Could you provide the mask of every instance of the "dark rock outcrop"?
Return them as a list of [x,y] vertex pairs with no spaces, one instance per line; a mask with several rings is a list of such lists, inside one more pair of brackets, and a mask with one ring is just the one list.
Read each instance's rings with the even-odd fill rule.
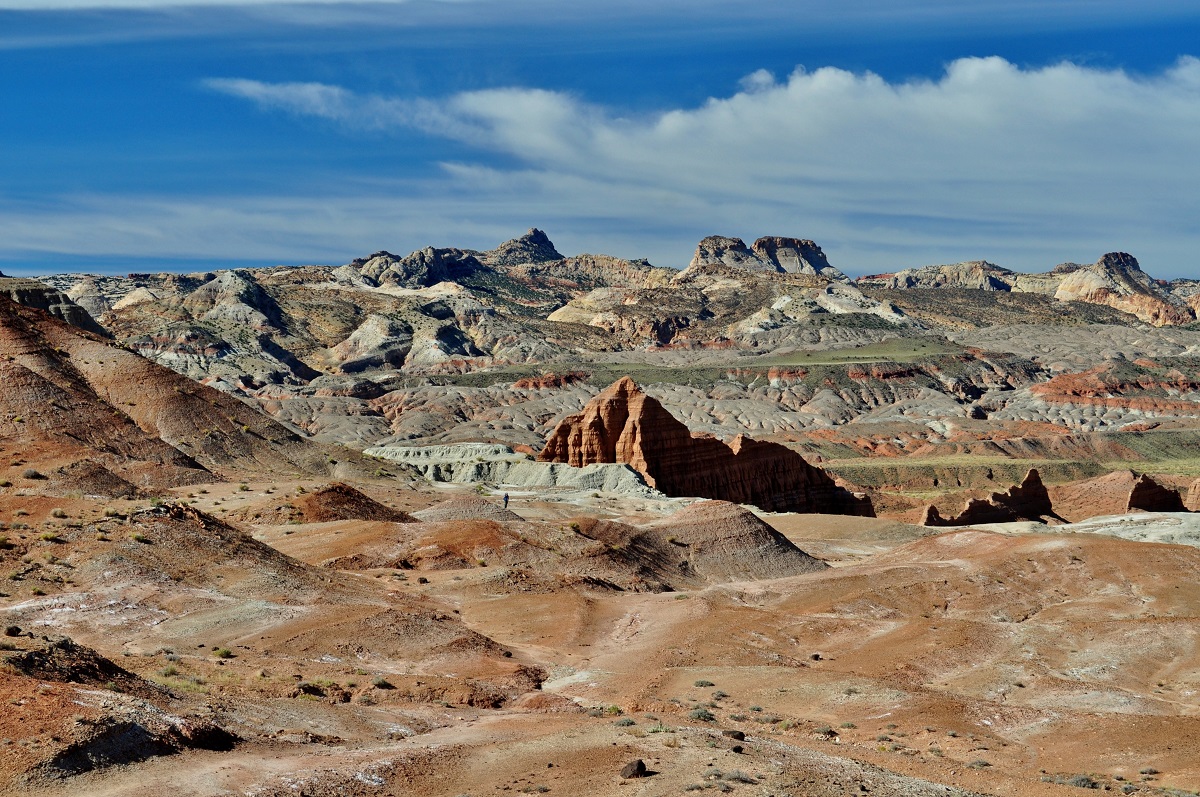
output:
[[427,247],[400,258],[386,251],[377,252],[367,257],[353,260],[345,269],[356,274],[366,283],[374,287],[387,285],[408,288],[428,287],[440,282],[459,279],[484,268],[475,251],[452,248],[441,248]]
[[959,526],[986,523],[1000,523],[1027,520],[1039,521],[1055,515],[1049,494],[1036,469],[1030,469],[1021,484],[1005,492],[994,492],[987,498],[971,498],[958,515],[944,519],[934,505],[927,507],[922,526]]
[[1128,511],[1171,512],[1179,512],[1188,511],[1178,491],[1161,485],[1143,473],[1138,477],[1130,491],[1128,501]]
[[544,231],[532,227],[522,237],[501,243],[496,249],[483,253],[483,259],[491,265],[515,265],[550,262],[564,259],[563,255],[559,253]]
[[874,515],[869,499],[860,498],[838,486],[830,476],[787,447],[738,435],[729,445],[710,436],[694,435],[651,397],[645,395],[629,377],[623,377],[590,402],[582,413],[564,418],[552,432],[538,460],[566,463],[580,468],[593,463],[626,463],[642,474],[649,485],[671,496],[697,496],[753,505],[769,511]]
[[647,767],[642,759],[637,759],[623,766],[619,774],[621,778],[628,779],[646,777],[648,773]]

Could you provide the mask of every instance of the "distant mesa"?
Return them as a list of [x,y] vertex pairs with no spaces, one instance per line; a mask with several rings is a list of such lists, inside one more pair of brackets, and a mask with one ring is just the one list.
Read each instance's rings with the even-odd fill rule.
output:
[[821,248],[813,240],[771,236],[759,238],[748,249],[742,239],[713,235],[701,240],[689,265],[689,269],[701,269],[707,266],[723,266],[752,271],[805,274],[826,277],[837,280],[848,280],[842,272],[830,265]]
[[643,393],[630,377],[623,377],[587,404],[582,413],[566,417],[554,428],[538,460],[548,462],[563,462],[579,468],[595,463],[623,462],[642,474],[647,484],[670,496],[697,496],[757,506],[767,511],[843,514],[874,516],[871,501],[839,487],[827,473],[808,464],[800,455],[780,444],[756,441],[739,434],[729,445],[711,436],[695,434],[663,408],[659,402]]

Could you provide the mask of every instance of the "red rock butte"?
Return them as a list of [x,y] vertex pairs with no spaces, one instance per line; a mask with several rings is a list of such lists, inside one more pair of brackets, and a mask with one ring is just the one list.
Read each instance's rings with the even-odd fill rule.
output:
[[563,418],[550,435],[538,460],[582,467],[595,463],[624,463],[641,473],[647,484],[670,496],[695,496],[753,505],[768,511],[843,514],[874,516],[871,502],[838,486],[826,472],[807,463],[800,455],[785,446],[738,435],[729,445],[711,436],[695,434],[663,408],[659,402],[643,393],[627,375],[594,398],[581,413]]

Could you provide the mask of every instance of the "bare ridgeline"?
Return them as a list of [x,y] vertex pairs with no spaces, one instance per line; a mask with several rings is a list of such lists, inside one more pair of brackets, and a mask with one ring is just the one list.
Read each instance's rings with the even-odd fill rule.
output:
[[1173,795],[1200,791],[1200,513],[1200,281],[1152,279],[1128,253],[1024,275],[981,260],[850,279],[810,239],[706,237],[682,271],[601,255],[562,256],[544,232],[533,230],[490,251],[426,248],[401,257],[382,251],[341,266],[0,280],[0,691],[0,793],[27,795],[408,795],[517,794],[1062,795],[1084,787],[1128,794]]

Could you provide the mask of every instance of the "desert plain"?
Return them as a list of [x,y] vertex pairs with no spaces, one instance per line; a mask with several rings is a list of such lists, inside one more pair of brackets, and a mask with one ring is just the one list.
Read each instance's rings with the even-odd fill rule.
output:
[[1073,795],[1084,789],[1155,796],[1200,793],[1200,325],[1200,282],[1154,280],[1125,252],[1023,275],[980,260],[849,279],[808,239],[706,237],[682,271],[600,255],[563,256],[539,229],[485,251],[428,248],[400,257],[383,251],[342,266],[0,280],[0,789],[26,795],[677,795]]

